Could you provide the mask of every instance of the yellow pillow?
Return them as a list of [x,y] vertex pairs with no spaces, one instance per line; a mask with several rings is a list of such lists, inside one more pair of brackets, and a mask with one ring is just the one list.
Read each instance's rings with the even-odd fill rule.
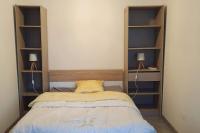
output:
[[103,81],[99,80],[81,80],[76,82],[77,86],[76,90],[75,91],[75,92],[82,93],[87,93],[96,92],[100,92],[104,91],[103,85]]

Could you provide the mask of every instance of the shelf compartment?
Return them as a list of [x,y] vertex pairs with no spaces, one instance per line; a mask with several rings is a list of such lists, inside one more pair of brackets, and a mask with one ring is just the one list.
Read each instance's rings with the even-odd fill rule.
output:
[[[144,81],[146,82],[141,81],[137,81],[138,90],[136,91],[139,93],[159,93],[160,83],[159,81]],[[128,92],[131,93],[135,93],[137,88],[136,89],[135,82],[136,81],[129,81],[128,84]]]
[[26,97],[31,96],[39,96],[40,94],[39,93],[29,92],[24,92],[23,91],[22,96],[28,96]]
[[133,100],[136,105],[139,109],[157,109],[158,107],[159,96],[157,95],[138,95],[133,98],[132,96],[132,98]]
[[32,27],[28,28],[20,28],[21,30],[21,32],[23,36],[23,40],[25,45],[25,48],[41,48],[41,29],[39,28],[35,28]]
[[138,53],[144,53],[145,57],[144,66],[146,68],[151,67],[155,67],[159,69],[160,69],[159,66],[159,57],[160,51],[158,50],[130,50],[132,51],[128,51],[128,69],[131,70],[138,69],[138,65],[137,56]]
[[33,50],[26,50],[24,51],[25,50],[21,51],[21,53],[23,64],[23,71],[27,71],[30,70],[31,66],[31,62],[29,60],[29,54],[33,53],[36,54],[37,54],[38,61],[36,63],[37,69],[38,71],[42,71],[42,61],[41,52],[36,50],[37,51]]
[[[23,88],[24,88],[23,92],[30,92],[35,93],[32,85],[32,73],[22,73],[23,83]],[[33,77],[35,84],[35,88],[39,94],[40,93],[43,91],[42,84],[43,86],[42,81],[42,73],[33,73]]]
[[22,20],[21,24],[24,25],[32,25],[39,26],[41,22],[40,17],[40,7],[34,6],[36,7],[31,7],[19,6],[19,9]]
[[129,25],[152,25],[159,24],[160,20],[161,20],[161,16],[160,14],[162,11],[162,6],[159,6],[155,7],[145,7],[147,8],[141,7],[129,7]]
[[33,101],[36,97],[37,96],[24,96],[22,97],[23,103],[23,111],[26,112],[30,110],[29,106],[28,108],[29,103]]
[[129,28],[128,33],[129,31],[128,36],[128,45],[129,43],[128,47],[134,48],[149,47],[156,47],[157,41],[157,40],[159,33],[160,30],[156,28]]
[[[144,72],[142,73],[138,73],[138,77],[137,75],[138,78],[137,81],[160,81],[161,79],[161,77],[160,72]],[[135,81],[136,73],[128,73],[128,81]]]

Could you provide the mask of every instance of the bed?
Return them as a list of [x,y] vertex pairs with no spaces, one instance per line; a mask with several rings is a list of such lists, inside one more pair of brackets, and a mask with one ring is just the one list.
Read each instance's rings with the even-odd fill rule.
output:
[[14,127],[9,133],[156,133],[156,131],[148,122],[144,120],[142,116],[132,100],[128,95],[122,92],[110,91],[100,91],[102,92],[86,93],[64,92],[46,92],[42,94],[28,105],[32,108]]

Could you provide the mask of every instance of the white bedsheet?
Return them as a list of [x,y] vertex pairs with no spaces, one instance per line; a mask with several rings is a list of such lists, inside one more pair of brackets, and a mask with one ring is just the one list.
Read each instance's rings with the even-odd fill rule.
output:
[[155,129],[148,123],[143,119],[140,113],[134,104],[134,102],[132,106],[125,101],[115,100],[105,100],[107,101],[85,102],[44,102],[36,103],[32,108],[17,124],[11,131],[10,133],[156,133]]

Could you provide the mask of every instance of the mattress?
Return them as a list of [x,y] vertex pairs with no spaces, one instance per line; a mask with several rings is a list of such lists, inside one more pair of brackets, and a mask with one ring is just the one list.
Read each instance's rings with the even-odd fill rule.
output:
[[139,111],[135,105],[126,94],[118,92],[103,92],[96,94],[80,94],[70,93],[64,92],[66,93],[49,93],[38,98],[29,105],[32,106],[31,110],[22,118],[10,132],[11,133],[156,133],[156,131],[148,122],[144,120]]

